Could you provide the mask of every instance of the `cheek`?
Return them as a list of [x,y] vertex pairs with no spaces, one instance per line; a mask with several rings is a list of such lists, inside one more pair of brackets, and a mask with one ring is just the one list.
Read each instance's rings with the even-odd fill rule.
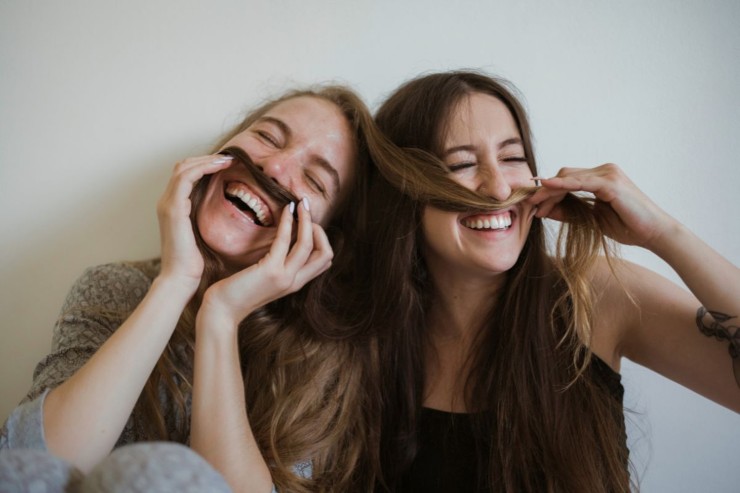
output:
[[513,188],[526,187],[531,186],[534,184],[531,179],[535,175],[533,175],[528,167],[523,167],[522,169],[518,169],[510,170],[507,176],[507,180],[509,184]]
[[428,245],[436,245],[440,247],[447,243],[451,242],[455,236],[456,214],[438,210],[430,207],[424,211],[421,222],[423,242]]
[[223,181],[221,181],[221,172],[210,177],[210,179],[201,194],[197,204],[192,204],[195,208],[195,226],[202,237],[208,244],[209,234],[216,226],[218,218],[217,210],[220,206],[220,202],[222,197],[221,192],[223,185]]

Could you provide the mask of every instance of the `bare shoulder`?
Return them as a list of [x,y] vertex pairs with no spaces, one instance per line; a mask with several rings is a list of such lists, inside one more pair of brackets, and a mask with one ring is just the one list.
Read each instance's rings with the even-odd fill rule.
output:
[[594,353],[611,366],[617,372],[620,368],[620,362],[623,352],[624,335],[627,328],[633,324],[638,316],[631,286],[635,275],[639,275],[639,271],[633,270],[636,265],[620,259],[600,257],[589,273],[593,297],[593,319],[591,349]]
[[594,297],[594,321],[592,350],[615,369],[619,369],[619,360],[624,356],[632,358],[639,349],[639,340],[647,335],[637,333],[654,324],[656,318],[664,318],[667,313],[684,316],[696,309],[697,303],[691,293],[655,272],[647,268],[623,259],[599,257],[590,274]]

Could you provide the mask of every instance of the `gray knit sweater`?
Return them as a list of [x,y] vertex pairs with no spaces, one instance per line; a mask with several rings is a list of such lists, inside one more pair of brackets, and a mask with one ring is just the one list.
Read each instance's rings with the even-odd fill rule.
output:
[[[150,287],[160,268],[159,259],[145,261],[107,264],[87,269],[75,283],[67,296],[58,319],[54,326],[51,352],[40,361],[35,369],[31,388],[20,404],[10,415],[0,430],[0,448],[16,448],[47,449],[43,431],[43,402],[48,392],[70,378],[97,350],[126,319],[141,301]],[[178,419],[189,419],[190,395],[187,401],[188,416],[177,415],[164,392],[159,393],[168,431],[173,430]],[[130,417],[118,441],[117,446],[142,440],[133,426],[133,421]],[[189,375],[191,371],[189,359],[182,354],[180,360],[183,374]]]

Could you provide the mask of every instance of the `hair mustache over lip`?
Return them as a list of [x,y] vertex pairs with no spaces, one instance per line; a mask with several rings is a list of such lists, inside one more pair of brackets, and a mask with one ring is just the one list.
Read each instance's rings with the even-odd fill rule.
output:
[[258,185],[264,190],[267,195],[275,201],[280,209],[292,202],[296,203],[300,200],[288,190],[267,175],[254,163],[246,152],[239,147],[234,146],[230,146],[218,152],[219,154],[232,156],[243,165],[245,166],[250,173],[255,179]]

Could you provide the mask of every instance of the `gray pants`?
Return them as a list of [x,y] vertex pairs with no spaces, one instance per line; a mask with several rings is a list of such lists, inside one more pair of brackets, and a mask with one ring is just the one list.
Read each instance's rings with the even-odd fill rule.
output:
[[231,491],[224,479],[201,457],[183,445],[167,442],[143,442],[124,446],[115,450],[86,476],[65,461],[41,450],[0,450],[0,493],[164,493],[193,493],[200,492],[227,493]]

